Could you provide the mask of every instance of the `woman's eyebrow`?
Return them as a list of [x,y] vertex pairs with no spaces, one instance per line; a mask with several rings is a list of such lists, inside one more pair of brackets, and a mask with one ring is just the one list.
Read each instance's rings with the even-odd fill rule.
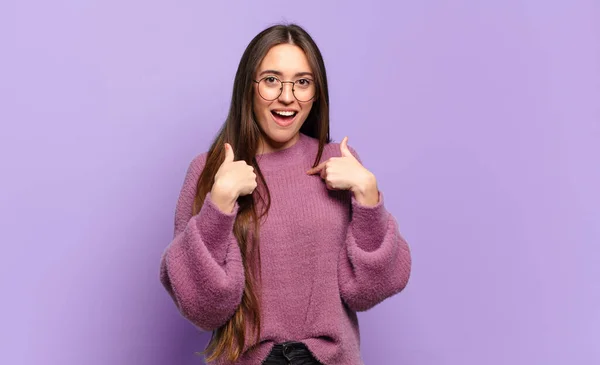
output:
[[[278,76],[282,76],[282,74],[280,71],[274,70],[264,70],[258,75],[261,76],[265,74],[273,74]],[[309,76],[314,77],[314,75],[310,72],[298,72],[300,73],[296,73],[294,77]]]

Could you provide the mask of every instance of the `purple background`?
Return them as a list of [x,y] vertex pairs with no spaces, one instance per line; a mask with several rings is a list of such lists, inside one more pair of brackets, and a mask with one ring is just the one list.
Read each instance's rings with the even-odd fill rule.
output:
[[375,5],[369,2],[195,1],[73,0],[37,1],[13,0],[0,3],[0,78],[1,257],[0,364],[199,364],[194,352],[202,349],[207,339],[181,317],[158,280],[159,258],[172,236],[174,206],[189,161],[206,148],[226,115],[234,73],[245,46],[256,33],[276,21],[295,21],[306,27],[322,48],[330,76],[333,138],[338,142],[346,135],[378,179],[389,209],[395,215],[414,253],[414,271],[407,290],[360,316],[365,363],[426,365],[583,364],[600,363],[600,17],[598,1],[445,1],[391,2]]

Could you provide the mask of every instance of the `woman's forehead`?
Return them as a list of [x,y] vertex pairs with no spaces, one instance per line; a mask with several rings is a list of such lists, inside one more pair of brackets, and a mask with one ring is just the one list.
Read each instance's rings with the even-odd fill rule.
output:
[[287,76],[291,77],[298,74],[313,73],[306,55],[300,47],[290,44],[281,44],[273,47],[269,50],[261,62],[257,71],[259,74],[269,70],[274,71],[282,76]]

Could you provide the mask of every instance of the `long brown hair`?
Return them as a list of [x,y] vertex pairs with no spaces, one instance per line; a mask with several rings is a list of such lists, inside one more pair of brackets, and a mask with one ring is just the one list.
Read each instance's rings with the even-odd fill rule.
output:
[[[224,144],[229,143],[233,148],[236,160],[242,160],[254,167],[258,185],[253,194],[239,197],[237,201],[239,206],[233,230],[242,254],[245,277],[245,286],[240,304],[231,318],[222,326],[214,331],[205,352],[209,354],[207,360],[212,361],[220,357],[226,357],[231,361],[236,361],[241,355],[246,345],[246,324],[251,323],[251,331],[254,335],[252,346],[258,344],[260,337],[260,266],[259,235],[260,219],[267,215],[270,205],[270,194],[263,175],[255,158],[259,144],[261,133],[253,111],[254,78],[261,61],[272,47],[279,44],[292,44],[301,48],[306,55],[315,79],[316,93],[312,108],[300,131],[319,140],[319,147],[313,166],[317,165],[321,158],[324,145],[330,142],[329,127],[329,99],[326,72],[322,56],[316,44],[309,34],[299,26],[294,24],[285,25],[281,24],[265,29],[252,39],[242,56],[235,77],[231,102],[227,118],[214,140],[208,152],[206,163],[197,183],[197,190],[192,214],[198,213],[208,192],[212,189],[215,175],[225,157]],[[262,212],[256,212],[259,205],[263,207]]]

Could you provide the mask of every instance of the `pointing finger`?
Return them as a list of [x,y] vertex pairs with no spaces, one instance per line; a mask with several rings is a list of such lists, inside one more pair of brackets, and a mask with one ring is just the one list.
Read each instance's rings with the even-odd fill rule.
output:
[[324,167],[327,161],[325,161],[315,167],[312,168],[307,171],[307,174],[312,175],[321,172],[321,171]]

